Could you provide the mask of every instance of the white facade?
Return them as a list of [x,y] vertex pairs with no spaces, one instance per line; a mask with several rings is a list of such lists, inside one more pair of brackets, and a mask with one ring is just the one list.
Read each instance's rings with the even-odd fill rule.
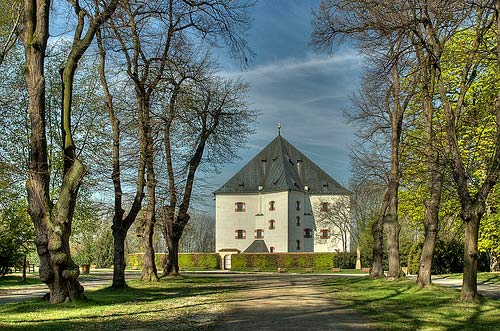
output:
[[279,135],[221,187],[215,192],[216,202],[216,251],[265,252],[330,252],[347,250],[349,246],[349,200],[350,192],[337,182],[302,153]]
[[[325,202],[329,204],[330,208],[338,208],[342,206],[349,214],[349,196],[321,195],[311,195],[298,191],[286,191],[281,192],[258,194],[216,194],[216,251],[234,249],[244,251],[257,239],[263,240],[270,252],[325,252],[344,251],[344,247],[349,248],[349,238],[344,239],[336,223],[324,218],[331,218],[331,215],[342,214],[332,210],[328,213],[320,211]],[[237,211],[237,203],[244,203],[245,208],[241,211]],[[244,235],[238,238],[238,230],[244,231]],[[270,208],[272,202],[275,209]],[[322,230],[327,230],[329,234],[327,234]],[[258,234],[257,230],[262,230]]]

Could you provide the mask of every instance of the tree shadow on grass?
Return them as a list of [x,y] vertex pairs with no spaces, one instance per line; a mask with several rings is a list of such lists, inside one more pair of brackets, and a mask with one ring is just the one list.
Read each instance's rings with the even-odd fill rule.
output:
[[343,291],[351,291],[356,293],[341,301],[344,307],[351,308],[370,315],[377,325],[383,324],[390,330],[415,330],[419,329],[454,330],[496,330],[500,324],[500,316],[494,313],[500,308],[500,304],[497,300],[484,299],[476,304],[466,304],[459,302],[459,291],[449,289],[445,290],[438,286],[422,289],[415,286],[414,282],[407,280],[395,281],[373,280],[364,277],[364,279],[332,280],[325,283],[327,290],[335,298],[336,293]]
[[[109,323],[113,326],[112,330],[131,329],[129,324],[124,329],[120,326],[124,323],[134,323],[138,320],[149,322],[146,316],[160,316],[160,322],[154,317],[150,324],[155,326],[147,329],[176,329],[174,328],[163,328],[161,324],[173,318],[179,320],[173,324],[183,325],[182,320],[188,318],[186,323],[190,325],[209,324],[216,318],[217,314],[208,314],[201,324],[190,320],[190,311],[201,311],[203,315],[207,315],[202,311],[210,311],[210,307],[225,302],[213,294],[234,291],[241,288],[235,284],[227,284],[196,278],[198,279],[178,279],[155,283],[146,283],[134,282],[126,289],[115,289],[110,287],[87,292],[88,301],[81,303],[70,303],[55,305],[51,305],[41,300],[33,300],[21,303],[9,304],[0,307],[0,329],[23,330],[35,330],[84,329],[83,326],[87,324],[96,324],[99,330],[104,329],[101,324]],[[28,313],[36,312],[42,318],[37,318],[33,321],[29,320]],[[176,311],[187,316],[171,317]],[[28,314],[23,318],[24,313]],[[144,330],[143,325],[140,330]]]

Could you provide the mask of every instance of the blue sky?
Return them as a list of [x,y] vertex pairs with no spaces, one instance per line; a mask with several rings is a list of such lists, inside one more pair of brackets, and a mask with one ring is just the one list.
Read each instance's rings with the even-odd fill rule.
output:
[[315,54],[309,44],[311,32],[311,10],[318,7],[319,1],[281,0],[260,0],[253,11],[253,23],[249,35],[249,43],[256,55],[246,70],[242,71],[238,61],[221,56],[224,74],[233,77],[241,77],[251,84],[249,100],[253,107],[261,112],[255,130],[255,134],[249,137],[248,145],[239,151],[240,159],[223,167],[222,172],[213,179],[215,186],[219,187],[263,148],[277,135],[277,124],[279,120],[282,125],[282,136],[299,149],[339,182],[346,185],[350,176],[349,149],[353,139],[353,128],[345,122],[344,112],[350,109],[349,96],[358,88],[361,69],[361,57],[355,50],[345,46],[336,50],[333,55]]

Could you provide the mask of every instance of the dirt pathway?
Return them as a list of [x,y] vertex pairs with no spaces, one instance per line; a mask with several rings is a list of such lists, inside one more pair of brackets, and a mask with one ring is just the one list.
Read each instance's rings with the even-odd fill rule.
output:
[[299,275],[285,275],[281,276],[248,277],[240,280],[250,288],[238,292],[239,297],[230,301],[231,311],[216,329],[225,331],[234,330],[327,330],[370,330],[367,324],[368,318],[351,309],[346,309],[339,306],[320,284],[322,277]]

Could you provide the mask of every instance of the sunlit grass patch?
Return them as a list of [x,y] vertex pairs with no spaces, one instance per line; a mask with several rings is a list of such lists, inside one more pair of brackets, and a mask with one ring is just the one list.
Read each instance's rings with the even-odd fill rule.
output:
[[167,278],[155,283],[143,283],[139,281],[130,281],[128,289],[118,289],[108,288],[92,291],[85,291],[89,302],[79,303],[69,303],[58,305],[50,305],[40,300],[33,300],[21,303],[7,304],[0,306],[0,330],[140,330],[202,330],[214,325],[220,316],[226,309],[225,298],[233,288],[223,279],[219,278],[183,277],[179,278]]
[[355,309],[370,316],[372,320],[373,327],[386,330],[496,330],[500,324],[500,301],[484,298],[477,304],[460,303],[459,298],[459,291],[438,286],[433,286],[423,289],[416,287],[414,281],[405,279],[396,281],[382,280],[372,280],[367,277],[360,278],[345,278],[333,279],[326,282],[327,288],[334,298],[344,305]]

